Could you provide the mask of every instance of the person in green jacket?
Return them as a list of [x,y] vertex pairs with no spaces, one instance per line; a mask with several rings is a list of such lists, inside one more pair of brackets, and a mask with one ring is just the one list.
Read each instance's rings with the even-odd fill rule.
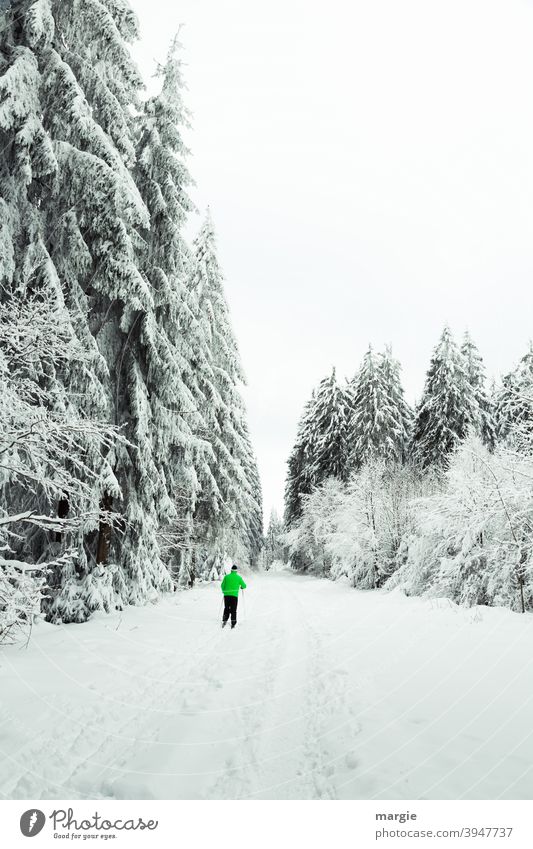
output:
[[224,610],[222,622],[222,629],[226,624],[231,614],[231,628],[235,627],[237,620],[237,609],[239,590],[246,588],[246,584],[242,578],[238,573],[236,565],[233,565],[230,573],[226,574],[223,579],[221,584],[221,588],[224,595]]

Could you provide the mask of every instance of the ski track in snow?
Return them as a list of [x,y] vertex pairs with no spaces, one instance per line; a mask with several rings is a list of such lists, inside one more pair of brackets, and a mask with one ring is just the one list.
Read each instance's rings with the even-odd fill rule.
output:
[[531,798],[533,773],[533,733],[530,723],[533,675],[533,617],[490,608],[461,609],[444,600],[408,599],[398,592],[357,592],[343,585],[283,572],[249,576],[245,600],[239,604],[239,623],[235,631],[220,628],[220,588],[215,583],[169,597],[157,605],[131,609],[109,617],[98,615],[89,624],[55,627],[39,623],[28,648],[5,647],[0,656],[0,794],[5,798],[335,799],[350,798]]

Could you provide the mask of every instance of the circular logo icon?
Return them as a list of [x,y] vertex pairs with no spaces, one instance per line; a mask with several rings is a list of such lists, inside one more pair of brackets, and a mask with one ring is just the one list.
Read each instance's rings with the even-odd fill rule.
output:
[[45,813],[37,809],[30,809],[23,813],[20,819],[20,829],[23,835],[27,837],[32,837],[40,833],[44,826],[46,821]]

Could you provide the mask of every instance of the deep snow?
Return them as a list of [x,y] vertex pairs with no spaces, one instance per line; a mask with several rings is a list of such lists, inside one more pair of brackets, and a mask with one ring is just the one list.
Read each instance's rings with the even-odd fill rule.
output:
[[133,608],[112,616],[99,615],[85,625],[36,625],[28,648],[7,647],[0,654],[0,792],[4,798],[287,798],[531,798],[533,794],[533,617],[497,608],[462,609],[444,600],[408,599],[399,592],[359,592],[341,584],[281,572],[247,576],[246,614],[240,601],[240,623],[235,631],[219,629],[220,588],[217,583],[178,593],[149,608]]

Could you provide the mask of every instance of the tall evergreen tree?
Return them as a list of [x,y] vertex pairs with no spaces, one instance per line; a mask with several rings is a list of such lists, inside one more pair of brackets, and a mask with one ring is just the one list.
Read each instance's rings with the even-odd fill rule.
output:
[[[192,254],[183,237],[184,220],[192,208],[187,192],[191,183],[181,131],[188,121],[181,97],[182,85],[178,46],[174,41],[162,74],[162,91],[142,106],[139,96],[142,85],[128,46],[137,36],[137,22],[127,0],[88,0],[65,3],[60,0],[14,0],[4,14],[0,36],[0,142],[5,154],[0,161],[0,300],[41,298],[68,322],[79,356],[32,361],[33,374],[52,411],[121,428],[122,440],[106,439],[104,456],[101,436],[114,428],[78,428],[70,473],[84,477],[78,490],[92,493],[84,522],[77,525],[76,535],[61,534],[53,540],[39,529],[31,543],[33,556],[68,563],[57,548],[77,548],[76,556],[54,576],[52,616],[66,620],[86,618],[92,609],[142,601],[172,586],[163,556],[161,531],[173,523],[180,526],[181,541],[189,557],[197,540],[220,552],[240,543],[254,560],[262,537],[260,481],[247,429],[240,389],[242,371],[225,301],[210,221],[204,227]],[[53,508],[66,517],[72,507],[67,492]]]
[[257,462],[245,418],[242,424],[246,454],[244,458],[244,467],[247,481],[248,499],[248,504],[244,519],[244,525],[247,556],[251,566],[257,567],[264,540],[263,535],[263,503],[261,482]]
[[153,449],[162,484],[156,506],[160,525],[173,528],[176,543],[171,558],[178,582],[185,583],[190,579],[193,515],[200,485],[198,473],[209,444],[199,435],[207,429],[200,410],[205,400],[198,389],[195,373],[199,351],[205,357],[205,340],[199,340],[195,351],[193,326],[195,305],[188,285],[192,256],[183,234],[187,216],[194,209],[186,190],[193,183],[185,162],[188,152],[182,137],[182,128],[188,125],[188,115],[182,100],[183,83],[180,56],[180,45],[177,36],[172,42],[165,65],[158,70],[163,83],[160,93],[146,102],[137,145],[136,181],[150,214],[150,225],[143,233],[143,243],[140,251],[141,265],[153,291],[154,309],[144,314],[139,327],[140,339],[144,352],[143,374],[150,400]]
[[[42,54],[44,90],[51,134],[60,153],[60,165],[64,177],[57,195],[58,207],[52,211],[54,220],[64,220],[62,205],[74,209],[73,227],[85,242],[88,254],[85,274],[73,284],[85,294],[89,328],[106,363],[109,376],[105,383],[108,415],[131,442],[110,455],[102,480],[102,507],[104,511],[96,542],[96,563],[103,567],[114,563],[114,587],[121,604],[141,601],[171,586],[168,572],[161,559],[157,538],[159,512],[166,499],[163,476],[154,456],[152,414],[146,377],[144,333],[150,325],[155,307],[154,290],[139,265],[140,231],[148,228],[149,216],[131,174],[135,152],[134,115],[139,112],[142,82],[132,60],[128,46],[138,35],[137,22],[129,4],[120,0],[109,5],[92,0],[80,4],[50,3],[56,29],[51,56]],[[120,493],[121,533],[113,533],[109,519]]]
[[533,343],[530,343],[529,349],[517,365],[516,369],[503,377],[501,386],[496,393],[496,401],[495,414],[497,425],[497,435],[499,439],[506,439],[512,429],[522,432],[523,436],[533,435]]
[[380,357],[379,368],[382,373],[386,394],[389,399],[393,413],[391,425],[393,447],[393,459],[405,460],[408,453],[412,430],[414,413],[411,407],[406,401],[403,386],[401,380],[401,367],[399,361],[393,357],[391,347],[387,345]]
[[196,530],[196,571],[200,568],[199,561],[209,566],[213,561],[220,561],[225,554],[230,554],[246,543],[251,513],[259,510],[257,486],[254,497],[255,460],[251,455],[241,388],[245,381],[224,291],[223,276],[218,262],[214,228],[209,211],[194,244],[195,251],[190,284],[192,308],[197,312],[190,329],[194,332],[197,355],[195,366],[198,389],[205,399],[202,413],[205,423],[205,437],[211,447],[208,462],[200,471],[200,492],[194,515]]
[[[2,107],[1,129],[6,135],[4,149],[10,152],[1,167],[0,194],[9,199],[13,250],[11,255],[15,296],[22,297],[40,292],[45,300],[53,290],[57,303],[67,305],[73,330],[87,355],[62,364],[50,384],[51,374],[47,376],[49,402],[52,408],[66,411],[72,404],[89,419],[108,418],[108,399],[101,380],[107,378],[107,367],[88,326],[86,287],[80,286],[80,279],[93,282],[89,241],[85,228],[106,191],[111,196],[121,228],[127,217],[118,198],[120,180],[131,182],[122,167],[119,175],[112,166],[120,161],[96,121],[71,70],[60,54],[75,37],[67,28],[57,37],[60,26],[55,16],[64,13],[63,5],[42,0],[36,3],[12,2],[0,35]],[[60,614],[66,618],[82,618],[99,603],[92,583],[83,540],[95,524],[88,518],[79,538],[76,570],[67,565],[55,583],[76,585]],[[83,474],[92,467],[102,480],[114,476],[87,429],[85,449],[87,460],[83,472],[73,466],[73,474]],[[46,557],[56,553],[47,551],[54,538],[41,534],[32,538],[31,545],[35,557]],[[100,223],[108,245],[113,241],[110,218]],[[70,509],[68,499],[59,500],[58,509],[67,516]],[[98,479],[90,481],[98,504]],[[72,547],[74,540],[64,537],[64,544]],[[133,262],[129,269],[133,278],[137,275]],[[78,591],[86,601],[75,599]],[[93,205],[85,220],[83,214]],[[82,182],[85,190],[77,193]]]
[[[87,612],[99,603],[92,572],[112,579],[117,604],[141,600],[170,585],[168,573],[160,558],[157,541],[158,509],[164,498],[161,472],[154,459],[149,391],[146,385],[142,329],[155,304],[151,285],[138,266],[140,230],[148,227],[149,217],[130,172],[134,159],[134,114],[138,112],[141,81],[130,56],[128,45],[137,35],[137,20],[124,0],[105,5],[95,0],[67,4],[52,0],[40,0],[34,3],[14,2],[11,8],[11,24],[5,44],[10,69],[23,54],[32,74],[32,102],[55,166],[48,179],[37,178],[27,195],[38,209],[38,235],[26,235],[26,252],[50,257],[38,266],[54,269],[81,342],[93,359],[65,370],[63,382],[82,415],[101,418],[121,427],[131,444],[122,443],[100,463],[99,478],[93,486],[103,512],[98,526],[85,528],[85,545],[80,545],[77,575],[63,573],[64,605],[61,587],[55,613],[65,619],[73,606],[73,584],[77,582],[76,617],[84,603]],[[122,534],[112,534],[111,517],[117,502],[122,514]]]
[[450,329],[446,326],[432,357],[426,379],[423,395],[416,411],[412,447],[414,458],[424,467],[434,464],[441,467],[446,465],[450,454],[465,436],[469,426],[476,414],[477,404],[473,389],[467,377],[465,361],[453,339]]
[[315,484],[319,484],[328,477],[346,479],[348,472],[348,441],[347,437],[348,415],[348,401],[345,389],[339,385],[336,378],[335,368],[330,375],[322,380],[317,389],[314,406],[312,428],[313,428],[312,477]]
[[383,354],[375,355],[371,346],[364,357],[360,370],[349,386],[350,407],[349,438],[351,467],[358,469],[368,460],[373,457],[388,460],[401,461],[405,458],[412,418],[412,413],[405,400],[400,378],[400,365],[393,357],[388,347]]
[[282,520],[280,519],[276,510],[272,509],[265,537],[264,550],[264,555],[265,565],[267,569],[273,562],[283,559],[284,554],[283,535],[284,529]]
[[470,425],[476,433],[478,433],[484,443],[490,450],[494,449],[496,438],[496,433],[494,417],[491,400],[485,389],[485,371],[482,359],[468,332],[466,331],[461,348],[461,352],[465,363],[466,376],[474,395],[475,404],[471,412],[471,418]]
[[312,489],[330,476],[345,480],[348,473],[348,400],[346,390],[338,384],[334,368],[331,374],[323,379],[306,405],[298,426],[296,440],[288,460],[288,465],[285,489],[285,509],[284,518],[286,526],[290,527],[302,514],[302,497],[311,493]]
[[287,473],[285,487],[285,500],[284,521],[288,528],[302,515],[302,496],[311,493],[314,482],[313,469],[314,443],[314,418],[316,398],[314,390],[312,396],[306,404],[298,425],[296,439],[287,463]]

